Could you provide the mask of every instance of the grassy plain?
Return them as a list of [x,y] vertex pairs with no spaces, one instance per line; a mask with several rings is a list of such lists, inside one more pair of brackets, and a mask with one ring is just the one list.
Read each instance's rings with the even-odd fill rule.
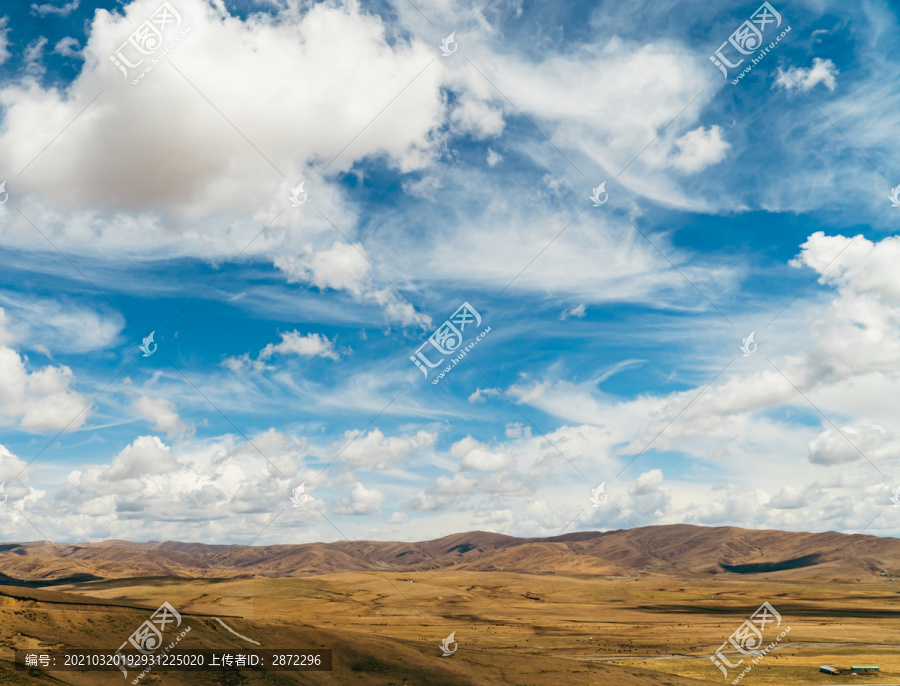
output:
[[[188,647],[251,647],[207,618],[222,617],[237,632],[272,648],[333,647],[335,672],[278,675],[267,683],[454,684],[655,684],[726,683],[709,657],[765,599],[782,614],[782,626],[766,634],[767,643],[789,626],[789,634],[739,682],[743,684],[889,684],[900,683],[900,584],[881,580],[868,583],[749,581],[742,578],[686,579],[651,572],[629,577],[597,577],[446,570],[430,572],[370,572],[320,575],[302,578],[202,579],[119,579],[55,587],[53,591],[155,607],[167,600],[201,626]],[[79,644],[78,620],[45,622],[42,629],[34,629],[44,643]],[[852,664],[878,664],[883,672],[877,676],[831,677],[817,672],[823,663],[845,669]],[[459,647],[453,657],[441,658],[440,641],[453,631]],[[131,631],[127,622],[115,633],[116,645]],[[72,674],[55,673],[65,683],[91,683],[74,680]],[[258,683],[252,673],[235,683]],[[66,615],[71,609],[44,609]],[[49,626],[56,626],[53,637],[46,635]],[[172,673],[175,680],[189,673]]]

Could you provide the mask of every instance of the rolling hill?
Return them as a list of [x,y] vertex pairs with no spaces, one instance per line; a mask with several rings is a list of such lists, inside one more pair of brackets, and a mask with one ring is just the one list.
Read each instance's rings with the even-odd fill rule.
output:
[[77,544],[38,542],[0,544],[0,581],[10,585],[47,585],[88,579],[134,577],[291,577],[350,572],[464,570],[603,576],[624,576],[636,573],[680,574],[702,578],[747,577],[787,581],[821,581],[892,580],[900,571],[900,539],[830,532],[812,533],[682,525],[669,525],[603,532],[589,531],[544,538],[520,538],[482,531],[455,534],[432,540],[412,543],[364,541],[261,546],[215,545],[169,541],[140,543],[116,540]]

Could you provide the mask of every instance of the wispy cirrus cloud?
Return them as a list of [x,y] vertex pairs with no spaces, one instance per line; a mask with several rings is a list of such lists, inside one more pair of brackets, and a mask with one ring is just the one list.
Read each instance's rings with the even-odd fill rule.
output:
[[43,17],[49,15],[56,15],[60,17],[66,17],[79,7],[80,0],[70,0],[62,2],[62,4],[46,3],[39,4],[33,3],[31,7],[32,12],[39,16]]

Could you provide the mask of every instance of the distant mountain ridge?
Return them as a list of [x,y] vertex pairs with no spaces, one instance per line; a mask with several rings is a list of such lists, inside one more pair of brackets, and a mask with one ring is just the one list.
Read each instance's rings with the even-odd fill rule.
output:
[[802,581],[816,578],[823,581],[892,580],[894,574],[900,575],[900,539],[832,532],[812,533],[697,526],[679,524],[603,532],[591,531],[538,538],[521,538],[481,531],[459,533],[432,540],[411,543],[366,541],[259,546],[223,545],[170,541],[135,542],[116,540],[73,545],[43,541],[0,544],[0,571],[5,579],[22,580],[29,585],[82,575],[105,578],[157,576],[205,577],[280,577],[372,571],[426,571],[443,569],[599,576],[631,576],[650,573],[737,577],[749,575],[759,578]]

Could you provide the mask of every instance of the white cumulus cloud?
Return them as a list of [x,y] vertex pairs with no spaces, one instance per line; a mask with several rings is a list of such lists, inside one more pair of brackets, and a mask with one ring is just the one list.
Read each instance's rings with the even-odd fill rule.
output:
[[153,430],[165,432],[168,437],[181,436],[188,432],[189,427],[181,419],[177,412],[174,403],[164,398],[154,398],[147,396],[140,396],[132,402],[132,408],[144,419],[153,424]]
[[295,355],[301,357],[313,357],[320,356],[336,360],[340,358],[334,348],[334,343],[320,334],[311,333],[304,336],[295,330],[279,334],[283,340],[277,344],[269,343],[259,354],[259,359],[268,360],[274,355]]
[[7,328],[8,319],[4,309],[0,307],[0,422],[8,425],[16,423],[25,430],[36,433],[67,428],[73,430],[81,426],[87,418],[89,411],[87,399],[72,389],[74,374],[66,365],[31,368],[27,357],[20,355],[15,349],[1,343],[13,339]]
[[677,151],[670,156],[672,166],[687,173],[695,173],[724,160],[727,152],[731,146],[725,141],[721,127],[714,125],[707,128],[701,127],[688,132],[673,142]]
[[775,82],[775,87],[780,87],[786,90],[799,90],[805,92],[812,90],[815,86],[821,83],[830,91],[834,91],[837,85],[836,78],[839,72],[835,64],[829,59],[814,58],[811,68],[791,67],[785,70],[779,67]]
[[377,489],[373,489],[366,488],[361,482],[356,482],[352,488],[349,500],[344,500],[337,504],[334,510],[338,514],[369,515],[380,513],[381,505],[384,500],[385,496],[382,492]]

